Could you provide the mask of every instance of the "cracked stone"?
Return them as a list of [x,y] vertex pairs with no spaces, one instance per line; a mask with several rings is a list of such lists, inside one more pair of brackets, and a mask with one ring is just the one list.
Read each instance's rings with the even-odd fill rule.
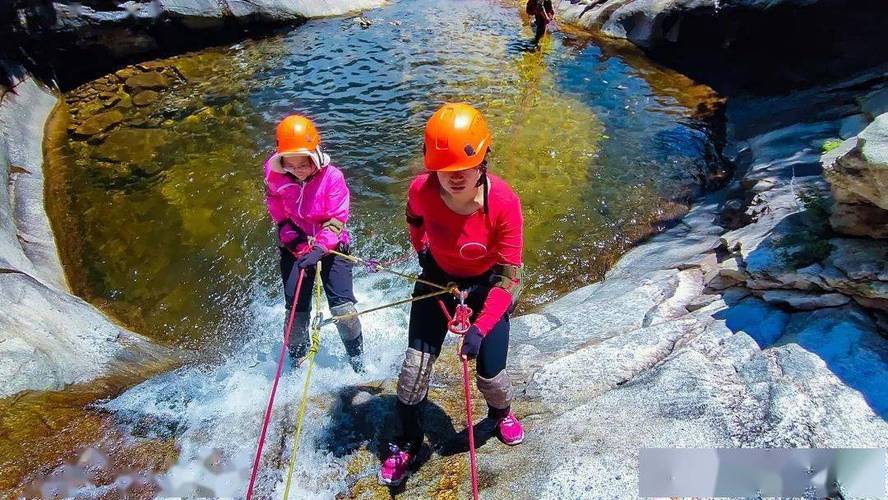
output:
[[763,293],[762,297],[766,302],[777,305],[789,307],[798,310],[810,310],[831,307],[836,307],[844,305],[851,301],[850,297],[836,293],[809,293],[786,290],[770,290]]

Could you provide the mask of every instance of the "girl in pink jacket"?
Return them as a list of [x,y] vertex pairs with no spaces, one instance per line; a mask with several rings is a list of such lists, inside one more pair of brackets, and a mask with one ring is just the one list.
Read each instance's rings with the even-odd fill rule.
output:
[[[266,203],[270,214],[277,227],[281,257],[280,268],[284,287],[287,311],[293,306],[297,278],[300,270],[306,270],[296,308],[293,330],[288,348],[291,356],[298,364],[306,355],[310,344],[308,332],[316,264],[321,261],[321,276],[331,312],[334,316],[356,313],[353,289],[352,264],[342,257],[329,253],[332,249],[342,253],[349,253],[349,234],[345,226],[349,216],[349,190],[341,171],[330,163],[330,158],[320,149],[320,137],[314,124],[307,118],[297,115],[290,115],[277,126],[277,151],[265,162]],[[361,322],[356,317],[336,323],[351,364],[356,372],[363,371]]]

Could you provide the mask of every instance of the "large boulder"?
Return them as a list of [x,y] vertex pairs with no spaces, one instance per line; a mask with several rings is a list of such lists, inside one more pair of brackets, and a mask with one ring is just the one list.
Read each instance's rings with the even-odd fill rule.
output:
[[260,19],[267,21],[290,21],[316,17],[340,15],[348,12],[368,9],[380,6],[384,0],[252,0],[248,1],[226,0],[160,0],[161,12],[166,13],[172,17],[181,17],[193,21],[197,18],[204,18],[208,19],[228,17],[247,23]]
[[600,31],[609,36],[628,40],[647,51],[656,58],[723,93],[746,86],[772,90],[777,85],[792,88],[823,78],[843,77],[884,61],[881,54],[870,48],[888,44],[888,32],[875,20],[884,17],[884,1],[877,0],[560,0],[556,9],[559,20]]
[[880,115],[858,135],[845,141],[837,148],[823,156],[824,175],[830,183],[836,203],[830,222],[835,230],[848,235],[878,238],[888,238],[888,113]]
[[29,78],[18,83],[14,92],[5,93],[0,104],[0,179],[6,188],[0,190],[0,398],[26,390],[59,389],[70,384],[86,382],[113,371],[135,371],[154,368],[170,359],[167,351],[151,344],[144,338],[113,323],[94,307],[71,294],[66,282],[43,203],[43,166],[42,145],[45,122],[57,99]]

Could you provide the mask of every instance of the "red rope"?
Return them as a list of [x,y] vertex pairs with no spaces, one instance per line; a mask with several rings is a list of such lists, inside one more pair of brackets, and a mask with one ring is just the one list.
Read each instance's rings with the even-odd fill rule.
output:
[[458,304],[452,317],[442,300],[438,298],[438,304],[448,322],[448,330],[462,338],[457,347],[457,353],[461,360],[463,371],[463,377],[466,411],[470,459],[470,468],[473,496],[475,500],[479,499],[477,469],[473,425],[472,407],[471,386],[469,377],[468,362],[467,358],[461,354],[462,340],[463,336],[468,329],[472,310],[464,304]]
[[255,483],[257,476],[263,447],[269,422],[271,417],[273,404],[287,351],[290,336],[295,315],[296,306],[300,296],[301,286],[305,272],[302,268],[299,275],[296,288],[293,305],[291,307],[289,316],[284,335],[284,341],[280,353],[276,372],[267,407],[265,412],[263,424],[253,465],[248,490],[246,494],[246,499],[251,500]]
[[467,421],[467,428],[469,444],[471,477],[473,496],[475,500],[479,499],[476,458],[473,425],[471,388],[470,384],[467,358],[461,355],[460,357],[462,362]]

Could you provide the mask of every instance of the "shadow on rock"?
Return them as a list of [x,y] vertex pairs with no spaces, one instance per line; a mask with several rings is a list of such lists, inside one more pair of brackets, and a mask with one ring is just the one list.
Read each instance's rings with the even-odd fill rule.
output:
[[[376,456],[381,463],[389,453],[388,444],[395,440],[400,430],[395,415],[396,395],[383,393],[383,387],[374,385],[347,386],[340,390],[328,414],[328,422],[318,442],[318,448],[328,451],[337,458],[349,456],[364,447]],[[420,468],[435,455],[447,456],[468,452],[467,429],[457,432],[451,418],[441,407],[428,400],[424,405],[422,416],[426,442],[420,450],[412,467],[414,471]],[[495,422],[486,417],[474,426],[476,448],[484,445],[495,433]]]

